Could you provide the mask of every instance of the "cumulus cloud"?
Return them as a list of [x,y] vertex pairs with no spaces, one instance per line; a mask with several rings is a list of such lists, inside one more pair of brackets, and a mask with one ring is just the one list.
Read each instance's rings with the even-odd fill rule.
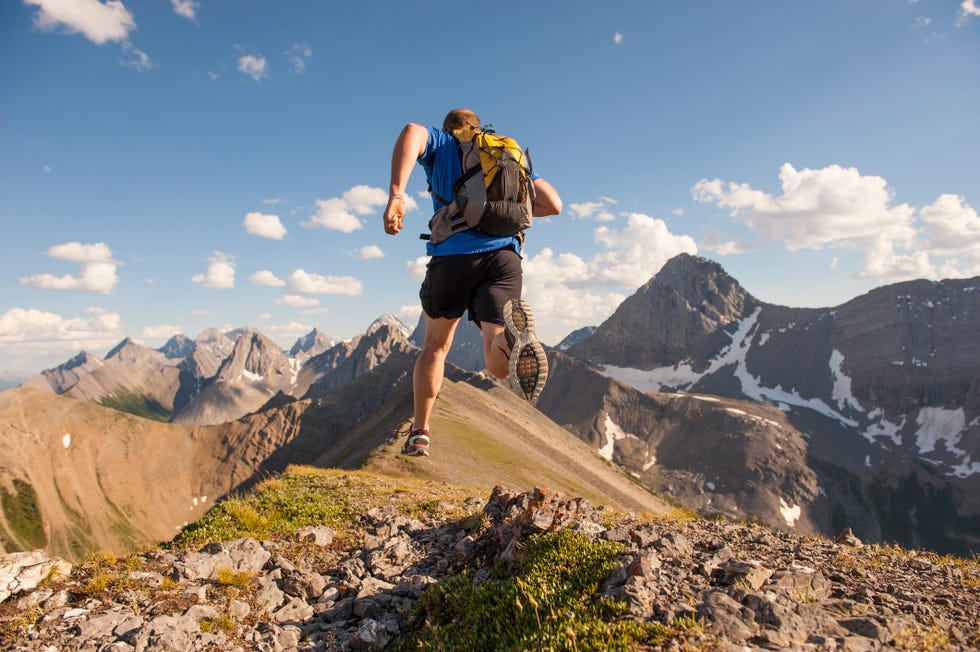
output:
[[81,33],[92,42],[100,45],[108,41],[122,42],[126,40],[130,32],[137,27],[132,15],[120,0],[108,0],[104,3],[97,0],[25,0],[26,4],[40,7],[34,18],[35,27],[44,31],[62,30],[69,33]]
[[168,340],[175,335],[183,333],[183,329],[178,325],[158,325],[156,326],[148,326],[143,329],[141,337],[148,340]]
[[[388,193],[380,188],[363,185],[357,185],[345,192],[338,198],[316,199],[317,211],[308,221],[301,223],[305,227],[335,230],[347,233],[363,228],[363,224],[359,216],[376,214],[387,204]],[[411,196],[405,198],[407,210],[416,210],[419,206]]]
[[307,334],[314,329],[314,325],[302,322],[293,321],[288,323],[264,326],[262,330],[281,345],[285,349],[290,348],[293,344],[292,340]]
[[955,22],[956,26],[964,26],[972,17],[980,17],[980,7],[975,0],[963,0],[960,5],[960,9]]
[[426,256],[421,256],[407,262],[406,265],[406,273],[408,277],[421,282],[425,277],[427,265],[431,257]]
[[712,251],[720,255],[728,255],[745,253],[750,250],[750,247],[738,242],[723,239],[721,232],[714,230],[705,234],[698,246],[703,250]]
[[681,253],[697,254],[697,245],[690,236],[672,234],[664,221],[639,213],[631,213],[626,228],[618,231],[605,226],[597,228],[595,232],[596,240],[607,247],[607,251],[596,255],[590,263],[592,277],[610,285],[637,287],[645,283],[671,258]]
[[243,223],[247,233],[270,239],[283,240],[288,231],[281,222],[279,216],[274,214],[265,214],[258,212],[248,212],[245,217]]
[[949,194],[943,194],[933,203],[920,209],[919,213],[924,224],[923,233],[931,253],[942,256],[962,258],[976,264],[980,264],[980,217],[975,209],[966,204],[965,197]]
[[524,292],[543,325],[542,338],[554,337],[572,328],[590,324],[595,325],[606,319],[625,298],[624,289],[631,293],[657,273],[666,261],[680,253],[697,253],[697,247],[691,237],[671,234],[664,221],[638,213],[629,214],[627,225],[619,231],[603,225],[595,230],[595,238],[605,249],[587,260],[573,253],[557,253],[549,247],[525,260]]
[[615,220],[615,215],[610,211],[610,206],[616,204],[616,200],[606,197],[600,197],[598,201],[579,203],[571,203],[568,208],[572,214],[573,219],[584,219],[593,218],[598,222],[607,222]]
[[120,315],[97,308],[88,309],[85,317],[64,317],[58,314],[39,310],[15,307],[0,316],[0,355],[10,364],[15,364],[23,357],[23,364],[31,364],[32,359],[48,355],[73,354],[82,350],[99,351],[114,346],[123,336]]
[[80,264],[80,272],[78,276],[68,274],[59,277],[48,273],[21,278],[20,284],[34,289],[82,291],[109,294],[119,281],[116,270],[120,263],[113,260],[110,248],[104,243],[85,244],[77,242],[71,242],[53,246],[47,251],[50,257]]
[[326,276],[313,273],[309,273],[302,269],[297,269],[290,276],[288,282],[289,289],[300,294],[322,294],[352,296],[362,295],[363,290],[362,283],[356,278],[348,276],[341,277],[333,276]]
[[250,55],[244,55],[239,57],[238,62],[238,70],[244,74],[251,76],[256,82],[268,75],[266,59],[262,56]]
[[196,18],[196,10],[200,7],[199,2],[191,0],[170,0],[174,11],[179,15],[189,20],[194,21]]
[[749,184],[702,179],[690,190],[695,200],[731,209],[732,218],[743,223],[766,243],[781,241],[788,250],[838,248],[865,252],[865,274],[885,280],[902,279],[915,262],[896,252],[896,247],[906,248],[911,246],[915,236],[914,209],[906,204],[892,206],[892,195],[882,177],[862,175],[857,169],[832,165],[816,170],[807,169],[797,170],[788,162],[778,170],[783,194],[777,197],[753,188]]
[[384,253],[382,249],[376,245],[370,245],[361,248],[356,251],[355,254],[359,259],[366,260],[384,258]]
[[249,279],[253,284],[258,285],[272,287],[283,287],[287,284],[285,281],[279,278],[272,272],[268,270],[261,270],[252,274]]
[[275,300],[274,304],[278,306],[305,308],[315,307],[321,305],[318,299],[295,294],[287,294]]
[[395,315],[406,325],[412,325],[417,324],[422,312],[422,308],[418,303],[401,306]]
[[191,279],[193,283],[214,289],[230,289],[234,287],[235,277],[235,262],[233,258],[219,251],[215,251],[213,255],[208,258],[208,267],[206,273],[194,275]]
[[[731,218],[743,223],[765,243],[780,242],[789,250],[837,248],[864,252],[862,276],[885,282],[975,273],[978,253],[980,241],[980,222],[975,211],[958,195],[943,195],[932,204],[919,210],[906,204],[893,205],[893,194],[882,177],[861,174],[857,169],[833,165],[817,170],[797,170],[787,162],[779,170],[783,195],[777,196],[752,188],[749,184],[702,179],[690,190],[695,200],[731,209]],[[720,237],[716,247],[739,247],[734,243],[720,243]],[[932,257],[944,258],[938,264]]]

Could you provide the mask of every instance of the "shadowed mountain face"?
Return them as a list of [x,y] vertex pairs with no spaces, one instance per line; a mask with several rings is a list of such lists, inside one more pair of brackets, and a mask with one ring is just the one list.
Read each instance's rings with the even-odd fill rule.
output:
[[[588,361],[607,375],[644,392],[690,392],[778,405],[791,426],[803,434],[809,467],[817,473],[820,489],[830,500],[829,513],[818,518],[823,530],[852,525],[860,536],[960,552],[975,550],[980,539],[980,334],[980,279],[908,282],[880,288],[833,309],[800,309],[764,304],[750,295],[715,262],[685,255],[672,259],[652,280],[626,301],[591,337],[569,348],[568,354]],[[561,407],[548,411],[557,417]]]

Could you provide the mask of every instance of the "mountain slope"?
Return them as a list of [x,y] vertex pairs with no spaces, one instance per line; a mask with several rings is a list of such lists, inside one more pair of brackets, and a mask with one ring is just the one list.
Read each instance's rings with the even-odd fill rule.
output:
[[651,512],[666,511],[665,503],[597,455],[578,439],[485,378],[451,368],[434,421],[433,458],[412,461],[396,455],[401,441],[390,442],[391,432],[411,411],[411,371],[415,355],[396,352],[389,360],[325,396],[290,402],[230,423],[204,427],[152,422],[92,404],[27,388],[0,393],[0,494],[4,495],[0,537],[5,551],[42,547],[62,557],[79,561],[91,548],[121,552],[172,537],[183,522],[199,517],[208,506],[231,491],[296,464],[378,468],[489,489],[501,482],[520,487],[545,485],[614,507]]
[[43,547],[67,559],[78,560],[95,548],[119,553],[171,538],[185,522],[201,516],[217,498],[249,481],[265,455],[253,453],[246,443],[268,438],[267,432],[290,432],[284,423],[272,423],[277,414],[254,418],[249,422],[210,428],[198,428],[155,422],[89,403],[24,387],[0,393],[0,480],[3,514],[0,536],[5,551]]
[[788,422],[785,415],[773,406],[754,402],[690,394],[644,393],[606,376],[583,362],[554,351],[548,353],[551,378],[538,403],[539,409],[597,450],[602,456],[626,468],[646,484],[682,502],[688,508],[740,518],[759,519],[777,527],[810,534],[829,528],[827,500],[819,495],[817,476],[808,466],[804,436]]
[[[776,404],[806,440],[809,467],[818,473],[820,486],[832,502],[831,527],[853,526],[861,537],[962,553],[977,549],[980,539],[980,334],[980,279],[910,282],[883,287],[833,309],[801,309],[767,304],[752,297],[715,262],[682,254],[668,262],[654,278],[629,299],[589,338],[567,349],[569,354],[589,361],[604,373],[644,392],[692,392]],[[941,523],[927,516],[942,512]]]

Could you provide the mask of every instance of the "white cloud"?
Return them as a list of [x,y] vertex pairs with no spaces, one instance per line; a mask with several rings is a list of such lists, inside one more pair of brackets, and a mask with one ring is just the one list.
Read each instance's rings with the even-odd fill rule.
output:
[[690,237],[671,234],[663,221],[639,213],[629,214],[627,226],[617,231],[603,225],[595,230],[595,238],[607,248],[587,261],[572,253],[556,253],[547,247],[537,255],[529,257],[524,262],[524,294],[540,318],[543,338],[556,337],[574,328],[589,324],[596,325],[609,316],[626,296],[620,289],[633,291],[656,274],[667,260],[680,253],[697,253],[697,246]]
[[92,42],[100,45],[108,41],[125,41],[130,32],[137,27],[133,17],[120,0],[108,0],[104,3],[97,0],[25,0],[26,4],[38,6],[39,10],[34,18],[35,26],[44,31],[51,31],[61,29],[69,33],[81,33]]
[[413,326],[418,323],[418,321],[422,313],[422,307],[418,304],[402,305],[397,312],[396,315],[405,325]]
[[614,44],[619,45],[623,43],[624,38],[623,34],[619,33],[620,32],[615,32],[613,38]]
[[178,325],[158,325],[156,326],[148,326],[143,329],[141,337],[148,340],[163,340],[165,341],[178,334],[183,333],[183,329]]
[[927,239],[930,252],[935,255],[954,257],[964,257],[973,263],[980,264],[980,217],[975,209],[966,204],[964,197],[950,194],[943,194],[934,203],[920,209],[919,214],[924,224],[923,232]]
[[715,252],[720,255],[744,254],[751,249],[742,244],[732,241],[723,241],[723,237],[721,233],[717,231],[709,231],[698,244],[701,249]]
[[347,276],[346,277],[326,276],[307,272],[302,269],[297,269],[291,275],[288,281],[289,288],[296,293],[307,294],[323,294],[353,296],[361,295],[363,291],[362,283],[355,278]]
[[192,0],[170,0],[174,11],[179,15],[193,21],[196,19],[196,11],[200,6],[199,2]]
[[905,256],[896,252],[896,248],[909,248],[915,239],[914,209],[906,204],[891,206],[892,196],[883,177],[862,175],[857,169],[832,165],[816,170],[798,170],[786,162],[779,171],[783,194],[775,196],[753,188],[748,184],[702,179],[690,190],[695,200],[730,208],[733,219],[742,222],[765,242],[782,241],[787,250],[838,248],[865,252],[865,274],[884,280],[899,280],[913,268],[924,272],[921,256]]
[[279,216],[274,214],[263,214],[259,212],[249,212],[245,217],[243,223],[247,233],[270,239],[283,240],[288,231],[281,222]]
[[609,209],[610,205],[617,204],[616,200],[602,196],[599,201],[578,203],[571,203],[568,207],[572,214],[573,219],[586,219],[594,217],[596,222],[607,222],[612,221],[616,218]]
[[376,245],[369,245],[359,249],[355,252],[358,257],[363,260],[377,259],[385,257],[382,249]]
[[261,56],[249,55],[244,55],[238,58],[238,70],[243,73],[250,76],[257,82],[268,75],[267,68],[267,62],[265,58]]
[[[894,282],[916,278],[974,275],[980,270],[980,218],[961,196],[946,194],[918,211],[906,204],[892,205],[893,197],[882,177],[861,175],[857,169],[833,165],[817,170],[797,170],[788,163],[779,168],[783,194],[776,197],[745,184],[702,179],[691,189],[692,196],[698,201],[730,208],[733,219],[744,223],[765,242],[781,241],[788,250],[836,248],[864,252],[862,276],[885,282]],[[724,243],[717,246],[738,247],[738,243]]]
[[[305,227],[330,229],[348,233],[363,228],[363,224],[358,216],[378,213],[387,203],[388,193],[382,189],[363,185],[357,185],[348,190],[340,198],[316,199],[317,211],[307,222],[300,223]],[[407,210],[415,210],[419,207],[413,197],[405,197]]]
[[960,27],[964,25],[973,17],[980,17],[980,7],[978,7],[976,0],[963,0],[960,5],[960,9],[957,15],[955,23],[956,26]]
[[209,264],[206,273],[194,275],[191,279],[193,283],[214,289],[230,289],[234,287],[235,275],[235,262],[233,258],[219,251],[215,251],[213,256],[208,258]]
[[633,213],[628,216],[627,226],[619,232],[604,226],[596,229],[595,239],[606,246],[609,250],[594,257],[590,264],[592,278],[612,285],[638,287],[647,282],[671,258],[681,253],[697,254],[697,247],[691,236],[671,234],[664,221],[639,213]]
[[430,259],[428,256],[422,256],[406,262],[406,273],[408,277],[420,282],[425,279],[426,271],[426,267]]
[[122,44],[122,55],[123,53],[122,65],[133,68],[138,71],[143,72],[152,69],[154,65],[148,55],[142,51],[136,48],[127,41]]
[[305,308],[315,307],[320,305],[319,299],[314,298],[304,297],[297,294],[288,294],[290,295],[285,295],[275,300],[274,304],[278,306]]
[[291,65],[294,74],[301,74],[304,72],[306,63],[312,56],[312,49],[307,43],[295,43],[286,53]]
[[283,202],[283,198],[264,198],[260,200],[265,204],[268,205],[277,205]]
[[258,285],[272,287],[283,287],[287,284],[285,281],[277,277],[275,274],[268,270],[260,270],[251,275],[250,280],[253,284]]
[[15,364],[19,357],[23,364],[32,364],[31,360],[39,357],[60,354],[73,354],[82,350],[97,351],[111,347],[123,338],[120,315],[95,308],[87,309],[88,317],[65,318],[58,314],[34,309],[12,308],[0,316],[0,356],[9,364]]
[[287,338],[294,339],[307,334],[314,329],[314,325],[306,323],[293,321],[285,324],[271,325],[263,327],[263,332],[266,332],[283,347],[287,349],[292,346],[293,341],[283,341],[279,338]]
[[51,274],[42,274],[19,279],[21,284],[34,289],[82,291],[109,294],[119,281],[116,270],[120,263],[113,260],[110,248],[105,243],[83,244],[76,241],[49,247],[48,255],[54,258],[79,263],[81,268],[79,277],[69,274],[58,277]]

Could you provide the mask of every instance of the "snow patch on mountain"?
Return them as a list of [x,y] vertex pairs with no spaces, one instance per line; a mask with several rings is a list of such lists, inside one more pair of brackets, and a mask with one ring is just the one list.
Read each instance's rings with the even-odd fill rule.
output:
[[606,442],[603,446],[599,448],[599,454],[607,460],[612,461],[615,450],[615,441],[631,438],[640,441],[640,438],[633,434],[627,433],[606,414],[605,419]]
[[791,506],[780,496],[780,513],[789,527],[794,527],[797,521],[802,516],[802,508],[797,504]]
[[885,437],[889,439],[897,446],[901,445],[902,441],[900,432],[904,428],[906,421],[904,416],[900,424],[893,423],[886,419],[881,409],[875,409],[868,413],[868,418],[873,422],[860,434],[871,443],[877,443],[877,437]]
[[939,441],[943,441],[948,451],[961,454],[965,452],[955,448],[966,425],[965,413],[962,408],[952,410],[944,408],[930,407],[925,407],[920,409],[916,422],[919,427],[916,433],[916,443],[920,454],[934,452]]
[[829,363],[834,382],[832,397],[837,403],[838,408],[842,410],[849,406],[858,411],[862,411],[862,407],[858,401],[853,395],[852,390],[852,381],[850,377],[843,372],[844,355],[839,351],[835,349],[832,352]]
[[[762,308],[757,308],[753,313],[740,321],[735,331],[730,334],[731,343],[720,351],[703,372],[696,372],[686,361],[677,365],[649,370],[643,370],[606,365],[602,368],[606,375],[645,392],[659,392],[664,386],[687,390],[703,378],[713,374],[725,367],[734,366],[734,376],[740,382],[742,393],[753,400],[776,402],[783,410],[788,410],[790,406],[810,409],[851,427],[857,427],[858,423],[835,410],[819,398],[804,398],[795,390],[784,390],[781,385],[770,387],[763,385],[760,377],[753,376],[747,367],[746,358],[752,346],[753,333]],[[850,393],[850,379],[841,372],[836,375],[835,391],[839,391],[841,399],[848,403],[860,406]],[[831,369],[839,369],[843,362],[843,356],[838,354],[839,360],[832,356]],[[796,324],[790,324],[786,328],[792,328]]]

